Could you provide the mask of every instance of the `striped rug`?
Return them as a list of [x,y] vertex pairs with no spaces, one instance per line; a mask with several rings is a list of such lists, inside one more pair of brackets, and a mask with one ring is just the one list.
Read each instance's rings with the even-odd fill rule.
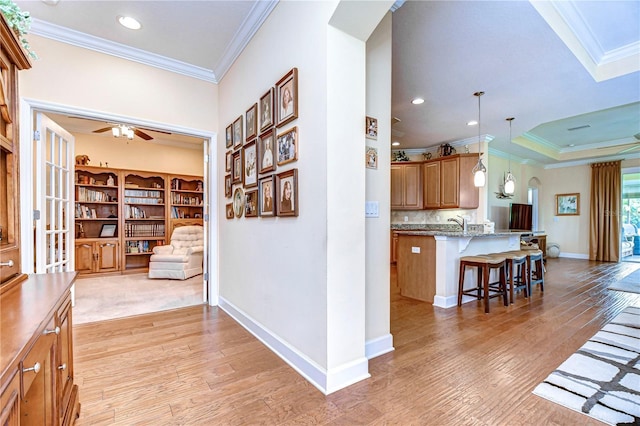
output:
[[549,400],[585,414],[610,425],[640,425],[640,307],[628,307],[597,333],[535,388],[533,393]]

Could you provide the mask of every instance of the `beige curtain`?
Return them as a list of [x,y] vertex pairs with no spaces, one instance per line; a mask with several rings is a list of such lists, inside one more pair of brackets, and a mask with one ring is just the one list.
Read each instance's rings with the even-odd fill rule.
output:
[[589,260],[617,262],[620,258],[620,216],[621,182],[621,161],[592,164],[591,188],[590,223],[590,245]]

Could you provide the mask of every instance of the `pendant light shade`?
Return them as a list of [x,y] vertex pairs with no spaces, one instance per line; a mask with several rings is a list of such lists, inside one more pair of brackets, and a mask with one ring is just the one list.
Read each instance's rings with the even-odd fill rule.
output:
[[[486,182],[486,167],[482,163],[481,156],[480,152],[477,165],[471,170],[474,176],[474,187],[483,187]],[[479,152],[481,149],[481,118],[480,114],[481,110],[480,102],[480,98],[485,92],[480,91],[473,94],[478,98],[478,146]]]
[[[510,167],[510,161],[511,157],[510,150],[509,148],[509,166],[508,171],[505,177],[504,186],[504,193],[508,195],[513,195],[515,191],[515,178],[511,172]],[[511,146],[512,134],[512,121],[514,120],[514,116],[506,119],[509,123],[509,147]]]

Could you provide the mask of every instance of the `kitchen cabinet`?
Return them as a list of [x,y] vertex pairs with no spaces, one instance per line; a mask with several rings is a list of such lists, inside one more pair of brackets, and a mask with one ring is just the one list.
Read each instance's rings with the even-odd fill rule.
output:
[[461,208],[474,209],[478,207],[479,201],[479,189],[474,186],[472,170],[478,160],[478,154],[458,154],[427,161],[423,165],[423,195],[425,209],[442,209]]
[[108,272],[114,272],[119,270],[119,264],[120,252],[118,239],[91,238],[77,239],[75,245],[75,268],[79,273],[84,274]]
[[409,162],[407,163],[392,163],[391,168],[391,209],[400,210],[418,210],[423,209],[422,194],[422,162]]
[[396,263],[397,259],[398,237],[398,233],[393,231],[391,231],[391,237],[390,242],[391,240],[390,253],[390,263]]

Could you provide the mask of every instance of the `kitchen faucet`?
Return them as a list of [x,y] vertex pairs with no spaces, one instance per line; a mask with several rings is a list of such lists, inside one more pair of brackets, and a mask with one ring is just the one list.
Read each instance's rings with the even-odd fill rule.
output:
[[467,221],[466,217],[459,215],[456,216],[460,218],[460,219],[453,218],[449,218],[448,221],[454,222],[458,224],[464,230],[462,231],[466,233],[468,229],[467,225]]

